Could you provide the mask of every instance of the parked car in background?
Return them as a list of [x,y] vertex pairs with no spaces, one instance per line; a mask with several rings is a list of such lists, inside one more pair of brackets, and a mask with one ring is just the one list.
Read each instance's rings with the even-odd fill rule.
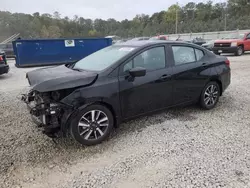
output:
[[216,41],[213,40],[209,40],[211,41],[208,41],[205,43],[201,45],[203,47],[211,51],[212,51],[213,46],[214,48],[214,42]]
[[115,42],[117,44],[118,43],[122,43],[127,41],[127,39],[122,39]]
[[250,32],[243,34],[234,34],[224,38],[220,40],[216,40],[212,49],[212,50],[215,54],[219,55],[222,53],[233,53],[237,56],[241,56],[245,51],[250,51]]
[[111,38],[112,40],[113,45],[114,44],[118,41],[121,40],[121,37],[115,35],[111,35],[109,36],[104,37],[107,38]]
[[5,44],[0,44],[0,51],[4,51],[7,58],[15,58],[15,56],[12,43],[9,43]]
[[150,38],[149,40],[169,40],[169,39],[167,35],[158,35],[160,36],[155,36]]
[[116,44],[96,52],[71,65],[38,69],[27,73],[27,79],[31,86],[31,91],[22,97],[27,105],[32,116],[48,136],[53,137],[57,135],[66,135],[69,131],[75,140],[84,145],[95,145],[107,139],[113,127],[117,126],[122,122],[144,115],[167,108],[180,105],[196,103],[199,102],[202,108],[209,110],[215,107],[220,97],[230,83],[230,62],[225,56],[217,56],[211,52],[194,44],[174,41],[130,41],[128,42]]
[[201,45],[206,43],[206,41],[202,38],[194,38],[192,41],[192,43],[196,44],[201,46]]
[[0,75],[5,74],[9,72],[9,64],[8,66],[6,58],[5,53],[0,51]]
[[149,40],[151,38],[149,37],[139,37],[131,39],[131,41],[136,41]]

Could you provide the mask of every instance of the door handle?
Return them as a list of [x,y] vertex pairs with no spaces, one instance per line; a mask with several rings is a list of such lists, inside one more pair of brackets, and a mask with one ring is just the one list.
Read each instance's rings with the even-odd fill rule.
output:
[[161,79],[165,79],[170,77],[170,75],[165,75],[167,74],[163,75],[162,74]]
[[202,63],[202,66],[207,66],[208,64],[209,63],[206,62]]
[[158,80],[159,81],[164,81],[171,77],[171,75],[170,75],[165,74],[161,76]]

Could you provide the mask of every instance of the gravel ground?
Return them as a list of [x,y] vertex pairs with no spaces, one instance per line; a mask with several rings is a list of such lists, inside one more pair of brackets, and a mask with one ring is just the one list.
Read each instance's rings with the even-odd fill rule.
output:
[[90,147],[83,147],[68,139],[59,139],[56,143],[39,132],[30,118],[23,103],[19,101],[18,96],[27,90],[27,83],[24,73],[32,69],[18,69],[14,67],[14,62],[10,61],[11,71],[8,75],[0,76],[0,115],[0,187],[38,188],[107,187],[186,187],[233,187],[250,187],[250,63],[250,54],[239,57],[230,57],[232,72],[232,83],[219,102],[217,108],[210,111],[204,111],[195,106],[180,108],[175,108],[159,114],[142,118],[122,125],[114,131],[110,139],[101,145]]

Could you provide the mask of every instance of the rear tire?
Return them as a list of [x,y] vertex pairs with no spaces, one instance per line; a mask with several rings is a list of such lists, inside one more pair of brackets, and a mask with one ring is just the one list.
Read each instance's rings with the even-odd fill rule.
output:
[[88,106],[79,112],[72,121],[71,124],[70,128],[70,132],[73,138],[78,142],[83,145],[87,145],[87,146],[99,144],[108,138],[113,128],[114,124],[114,118],[112,114],[109,109],[102,105],[99,105],[95,104],[97,105],[92,105]]
[[235,53],[236,56],[241,56],[244,52],[243,46],[238,46],[237,51]]
[[220,87],[217,82],[209,82],[204,88],[200,97],[200,104],[203,109],[209,110],[215,107],[218,101],[219,101],[220,93]]

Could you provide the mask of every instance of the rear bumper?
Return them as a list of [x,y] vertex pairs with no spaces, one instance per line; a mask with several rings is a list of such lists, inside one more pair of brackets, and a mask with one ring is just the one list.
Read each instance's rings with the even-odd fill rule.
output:
[[237,51],[237,47],[213,47],[212,50],[214,53],[235,53]]
[[222,89],[222,93],[227,89],[231,82],[231,70],[229,67],[229,70],[223,74],[221,75]]
[[0,75],[3,74],[10,72],[9,71],[9,65],[4,64],[0,64]]

